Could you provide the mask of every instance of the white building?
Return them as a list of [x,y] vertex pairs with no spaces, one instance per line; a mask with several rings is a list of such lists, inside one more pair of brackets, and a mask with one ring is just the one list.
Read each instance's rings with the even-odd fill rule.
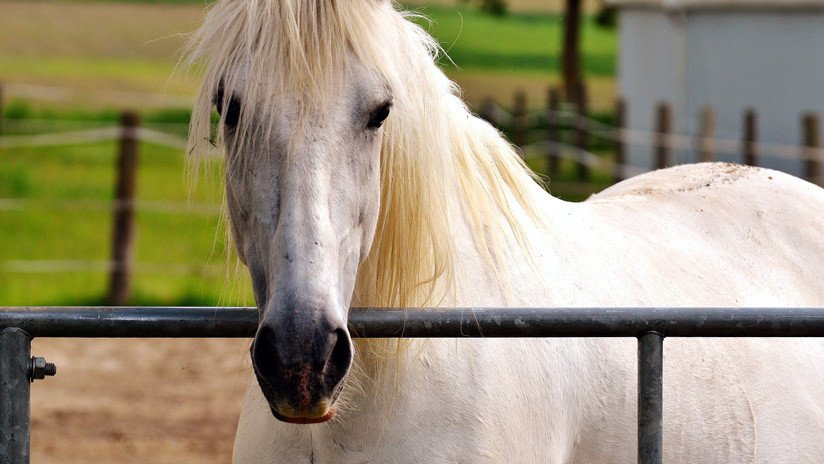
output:
[[[716,108],[718,138],[740,140],[743,132],[743,111],[752,107],[758,115],[758,141],[797,145],[801,143],[801,119],[803,113],[813,111],[824,117],[824,0],[608,0],[619,8],[619,92],[628,102],[628,124],[631,129],[654,130],[654,114],[657,101],[670,101],[674,110],[674,132],[693,135],[698,133],[698,115],[704,104]],[[801,174],[801,162],[769,157],[764,153],[758,164],[797,174]],[[648,168],[651,164],[651,147],[630,144],[629,164]],[[697,156],[692,149],[675,153],[675,162],[696,162]],[[741,153],[719,154],[717,159],[741,162]]]

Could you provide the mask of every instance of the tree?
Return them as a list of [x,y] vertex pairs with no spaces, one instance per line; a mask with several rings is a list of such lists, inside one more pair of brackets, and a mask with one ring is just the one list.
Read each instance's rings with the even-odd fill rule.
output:
[[583,83],[580,58],[580,38],[581,8],[582,0],[566,0],[564,20],[564,27],[562,72],[563,82],[567,100],[573,101],[579,88]]

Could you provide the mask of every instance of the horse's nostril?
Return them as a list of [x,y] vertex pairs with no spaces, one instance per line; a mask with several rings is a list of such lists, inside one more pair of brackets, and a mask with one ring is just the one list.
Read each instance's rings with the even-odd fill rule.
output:
[[353,352],[351,339],[345,329],[328,330],[335,325],[322,323],[310,330],[299,331],[282,329],[283,325],[271,327],[264,322],[258,330],[251,352],[254,370],[263,393],[271,405],[286,405],[293,409],[292,414],[301,414],[294,411],[304,411],[309,414],[325,400],[327,407],[334,402],[342,387],[342,383],[351,365]]
[[348,332],[344,329],[336,329],[334,333],[336,337],[335,343],[329,358],[327,362],[325,372],[329,379],[336,383],[341,380],[351,365],[352,357],[352,344]]
[[276,334],[270,327],[262,326],[259,331],[252,348],[252,357],[256,368],[262,375],[274,374],[278,365],[280,364]]

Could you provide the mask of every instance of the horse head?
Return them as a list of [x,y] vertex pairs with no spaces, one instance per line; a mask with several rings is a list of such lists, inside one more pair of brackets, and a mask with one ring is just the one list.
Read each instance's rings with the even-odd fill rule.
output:
[[[201,90],[201,100],[209,100],[220,114],[219,135],[226,149],[226,189],[230,224],[238,256],[250,271],[260,322],[250,350],[254,372],[273,414],[282,421],[302,423],[322,422],[331,418],[353,359],[353,344],[347,329],[347,318],[359,265],[368,255],[374,235],[380,204],[380,156],[384,121],[389,117],[393,99],[387,80],[376,70],[365,65],[347,41],[334,41],[323,35],[345,26],[342,12],[326,11],[325,2],[267,2],[262,11],[254,11],[244,2],[226,2],[224,6],[236,15],[271,15],[271,21],[258,21],[252,29],[243,21],[233,21],[236,31],[221,31],[226,49],[210,52],[210,65]],[[314,26],[293,32],[286,23],[302,24],[309,16]],[[376,8],[391,8],[390,2],[375,2]],[[294,6],[318,11],[285,11]]]
[[[237,126],[248,98],[241,87],[218,86],[214,102],[223,120],[224,137],[229,151],[226,176],[226,186],[231,224],[238,254],[250,271],[261,320],[251,348],[253,369],[274,415],[281,420],[301,422],[324,421],[334,414],[334,405],[352,361],[353,347],[347,328],[347,316],[359,263],[368,255],[379,211],[379,158],[383,123],[389,115],[393,99],[384,81],[352,60],[332,90],[324,96],[324,104],[304,108],[301,94],[284,94],[272,105],[250,117],[275,120],[253,124],[241,133]],[[236,140],[241,136],[251,143]]]
[[[192,43],[191,60],[208,62],[201,90],[193,109],[190,144],[216,139],[225,146],[227,203],[237,253],[250,271],[261,322],[251,349],[254,372],[274,415],[289,422],[313,422],[329,419],[353,360],[353,346],[346,327],[350,302],[376,307],[436,306],[446,297],[455,281],[455,226],[469,216],[471,234],[480,249],[497,256],[501,243],[488,240],[495,230],[514,230],[513,200],[527,210],[531,178],[521,159],[490,125],[472,116],[458,96],[456,87],[433,62],[441,49],[422,28],[408,20],[411,14],[396,11],[389,0],[331,1],[286,0],[257,2],[216,2]],[[214,107],[221,114],[216,132],[210,123],[210,113]]]

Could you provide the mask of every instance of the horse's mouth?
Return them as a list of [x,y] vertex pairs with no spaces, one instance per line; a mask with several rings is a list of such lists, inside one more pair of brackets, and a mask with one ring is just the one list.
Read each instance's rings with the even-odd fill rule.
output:
[[296,407],[285,400],[276,402],[270,399],[273,395],[273,389],[267,381],[263,380],[259,384],[274,417],[283,422],[295,424],[314,424],[326,422],[330,420],[335,416],[336,410],[336,401],[342,389],[342,384],[339,384],[334,390],[331,398],[325,400],[321,400],[313,406],[305,407]]
[[301,406],[296,406],[293,402],[275,399],[279,396],[275,394],[275,390],[271,383],[259,373],[253,362],[254,371],[258,379],[258,383],[274,417],[283,422],[294,424],[315,424],[327,422],[335,416],[336,412],[336,402],[342,391],[345,383],[344,381],[339,382],[332,390],[330,397],[319,400],[312,406],[304,402]]
[[328,409],[326,413],[320,416],[296,416],[298,417],[287,416],[280,413],[272,406],[271,410],[275,418],[283,422],[294,424],[315,424],[327,422],[335,416],[336,411],[336,407],[334,406]]

